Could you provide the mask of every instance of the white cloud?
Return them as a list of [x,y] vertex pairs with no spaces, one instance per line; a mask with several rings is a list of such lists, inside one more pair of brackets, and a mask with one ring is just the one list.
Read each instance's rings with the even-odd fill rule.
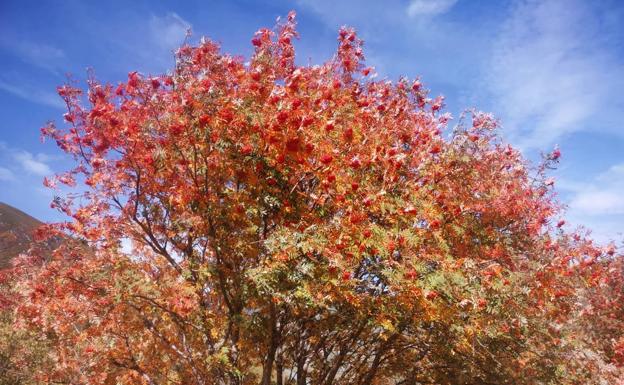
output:
[[149,27],[152,39],[165,50],[173,50],[182,44],[186,36],[187,32],[191,27],[191,24],[174,12],[171,12],[161,17],[153,15],[150,20]]
[[0,167],[0,181],[11,181],[15,179],[15,177],[12,171],[9,169],[2,167]]
[[456,4],[458,0],[412,0],[407,9],[407,13],[410,17],[423,16],[432,16],[442,14],[447,12]]
[[18,39],[7,37],[0,37],[0,46],[5,47],[22,60],[30,64],[45,69],[57,75],[65,64],[66,55],[63,50],[51,45],[43,43],[36,43],[22,39]]
[[63,109],[67,108],[62,100],[56,93],[43,90],[29,84],[20,82],[10,81],[6,81],[0,78],[0,90],[2,90],[34,103],[45,105],[51,107]]
[[151,15],[146,18],[136,22],[131,31],[123,28],[115,31],[111,31],[111,43],[117,45],[125,52],[123,65],[126,71],[130,68],[149,73],[159,73],[173,66],[174,62],[173,53],[184,41],[191,24],[175,13],[170,12],[162,16]]
[[601,23],[603,15],[581,1],[569,0],[520,1],[513,9],[494,47],[492,59],[486,66],[486,82],[493,101],[493,108],[501,117],[511,141],[524,148],[538,147],[543,148],[562,136],[570,133],[595,127],[605,130],[616,130],[618,126],[612,116],[618,116],[617,112],[624,104],[620,91],[624,83],[624,67],[613,54],[611,47],[617,43],[618,36],[605,31]]
[[623,239],[624,225],[624,193],[624,162],[613,166],[587,182],[572,182],[563,180],[558,185],[561,190],[569,193],[568,206],[566,216],[571,224],[586,226],[592,230],[595,239],[604,243],[612,240]]
[[320,20],[329,28],[332,33],[337,33],[338,26],[347,24],[351,26],[356,26],[361,25],[361,29],[373,29],[381,25],[386,28],[392,20],[396,21],[405,15],[402,5],[395,0],[375,1],[343,0],[345,1],[325,0],[298,0],[297,3],[320,16]]
[[574,209],[584,213],[592,215],[605,214],[620,214],[624,213],[624,199],[620,190],[619,192],[608,190],[599,190],[591,189],[589,190],[578,193],[572,202],[570,206]]
[[24,169],[30,173],[40,176],[48,176],[54,173],[53,172],[46,162],[50,159],[43,154],[34,155],[29,152],[25,151],[19,151],[14,154],[15,159]]
[[41,181],[41,176],[50,176],[54,174],[53,168],[49,164],[58,158],[52,157],[43,153],[34,154],[25,150],[9,146],[7,143],[0,141],[0,163],[4,166],[0,166],[0,181],[25,183],[28,184],[32,183],[34,179]]
[[624,214],[624,175],[624,163],[613,166],[606,171],[598,175],[592,182],[585,184],[580,184],[567,186],[576,193],[570,203],[570,209],[582,215],[607,215]]
[[[414,77],[421,76],[426,86],[431,87],[436,95],[440,92],[448,93],[458,89],[473,90],[472,79],[477,79],[480,74],[480,60],[484,60],[487,55],[485,47],[489,47],[492,39],[492,26],[487,16],[482,20],[463,23],[460,17],[447,17],[441,11],[448,11],[459,2],[455,0],[422,1],[390,0],[378,1],[346,0],[342,1],[328,0],[298,0],[299,4],[305,8],[305,14],[317,13],[318,21],[326,25],[328,33],[321,39],[330,42],[323,47],[330,54],[334,51],[333,37],[340,25],[355,26],[359,36],[365,40],[364,52],[367,64],[374,66],[381,77],[395,78],[401,76]],[[319,60],[318,45],[307,56]],[[307,36],[302,33],[301,46],[309,45]],[[411,3],[414,18],[408,13]]]
[[18,50],[22,55],[23,57],[27,58],[33,62],[44,60],[56,60],[65,58],[65,54],[63,50],[53,46],[45,44],[34,43],[32,42],[20,41],[20,44],[16,46]]

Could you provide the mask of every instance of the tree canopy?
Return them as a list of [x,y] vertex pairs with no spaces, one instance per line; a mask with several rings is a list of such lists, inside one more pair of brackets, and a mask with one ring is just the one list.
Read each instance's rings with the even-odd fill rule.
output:
[[81,187],[54,200],[53,205],[70,217],[67,222],[46,227],[42,235],[61,236],[66,240],[49,256],[24,260],[15,267],[20,273],[14,290],[23,298],[15,303],[15,324],[46,341],[50,357],[34,372],[39,380],[65,384],[320,385],[359,384],[569,384],[616,383],[624,357],[621,260],[613,247],[600,247],[580,232],[564,232],[561,205],[557,202],[548,170],[559,162],[559,149],[547,154],[541,164],[533,166],[497,134],[498,123],[490,114],[468,109],[455,120],[444,109],[443,97],[431,97],[419,79],[378,80],[364,61],[363,44],[352,28],[340,28],[336,56],[321,65],[299,66],[295,60],[295,18],[293,12],[273,29],[261,29],[253,36],[254,55],[248,60],[222,53],[218,45],[205,39],[197,46],[185,44],[175,52],[175,68],[168,74],[150,76],[132,72],[125,83],[111,86],[90,77],[86,93],[71,83],[58,89],[68,108],[61,127],[51,123],[41,130],[75,160],[75,167],[45,183]]

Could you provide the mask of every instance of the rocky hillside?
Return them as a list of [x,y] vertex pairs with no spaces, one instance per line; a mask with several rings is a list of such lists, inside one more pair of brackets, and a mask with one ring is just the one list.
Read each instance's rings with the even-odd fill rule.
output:
[[26,251],[29,247],[33,240],[33,236],[35,231],[42,223],[29,215],[9,205],[0,202],[0,268],[6,267],[11,259],[20,253]]

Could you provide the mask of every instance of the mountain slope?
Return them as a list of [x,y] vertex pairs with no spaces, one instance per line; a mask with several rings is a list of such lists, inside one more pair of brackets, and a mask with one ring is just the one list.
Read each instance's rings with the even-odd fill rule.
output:
[[27,251],[33,241],[34,231],[43,223],[29,215],[7,204],[0,202],[0,268],[6,267],[11,259],[21,253]]

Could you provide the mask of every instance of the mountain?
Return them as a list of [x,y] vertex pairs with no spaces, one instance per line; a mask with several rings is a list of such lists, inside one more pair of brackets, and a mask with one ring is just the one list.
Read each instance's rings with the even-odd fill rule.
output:
[[33,241],[35,231],[42,223],[31,216],[7,204],[0,202],[0,268],[8,266],[10,260],[18,254],[27,251]]

